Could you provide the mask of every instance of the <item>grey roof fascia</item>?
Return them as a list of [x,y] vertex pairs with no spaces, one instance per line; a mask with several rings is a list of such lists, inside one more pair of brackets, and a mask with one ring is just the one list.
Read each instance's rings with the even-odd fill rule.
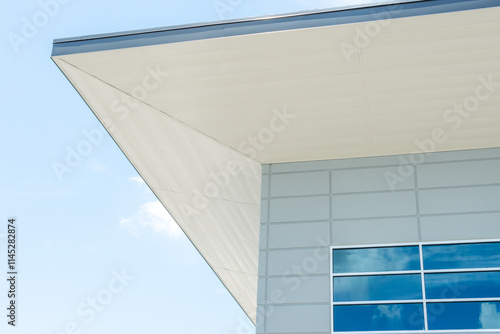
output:
[[56,56],[99,51],[164,44],[224,37],[318,27],[372,21],[381,19],[409,17],[500,6],[500,0],[420,0],[410,2],[406,1],[368,7],[340,9],[271,16],[197,24],[182,25],[162,28],[98,35],[85,36],[73,38],[54,40],[52,56]]

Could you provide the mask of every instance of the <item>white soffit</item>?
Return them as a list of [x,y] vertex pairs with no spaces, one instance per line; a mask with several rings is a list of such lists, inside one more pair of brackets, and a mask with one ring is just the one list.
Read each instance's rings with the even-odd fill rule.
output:
[[[479,104],[477,109],[456,128],[458,114],[448,114],[449,123],[444,120],[446,111],[474,94],[480,83],[479,76],[492,76],[498,83],[500,76],[500,7],[482,9],[361,23],[203,40],[62,56],[65,61],[130,95],[141,84],[148,68],[159,69],[170,74],[160,86],[147,92],[146,103],[228,146],[251,155],[260,163],[271,163],[409,153],[419,149],[414,140],[430,138],[435,127],[446,131],[447,140],[437,146],[438,151],[500,146],[499,88]],[[285,109],[296,117],[282,130],[263,137],[265,145],[248,143],[248,137],[257,135],[265,128],[269,128],[274,115],[272,111]],[[349,53],[367,29],[372,35],[359,49],[359,53]],[[251,146],[258,146],[257,154],[253,156]],[[277,122],[275,128],[281,129],[281,123]]]
[[56,63],[72,83],[144,179],[241,306],[254,322],[256,317],[257,270],[261,168],[259,163],[234,150],[162,113],[143,102],[135,99],[130,100],[136,107],[126,115],[113,113],[111,106],[125,95],[119,90],[60,59],[55,59]]
[[[435,129],[443,129],[446,139],[424,148],[439,151],[494,147],[500,146],[500,86],[482,87],[482,78],[500,83],[500,7],[360,23],[266,33],[58,56],[54,60],[86,101],[140,173],[253,321],[255,322],[260,188],[260,163],[273,163],[411,153],[420,149],[416,141],[430,142]],[[229,166],[238,170],[227,186],[219,187],[217,193],[207,195],[206,186],[214,183],[212,175],[228,170]],[[478,103],[469,114],[449,111],[465,101]],[[366,30],[372,35],[353,53],[349,53]],[[478,88],[482,95],[481,100],[474,98]],[[187,205],[196,210],[195,214],[185,210]],[[151,75],[151,71],[169,75]]]

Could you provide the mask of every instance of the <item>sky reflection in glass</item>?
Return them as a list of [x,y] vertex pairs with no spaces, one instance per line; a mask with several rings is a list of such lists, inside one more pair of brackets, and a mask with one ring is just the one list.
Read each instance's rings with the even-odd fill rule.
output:
[[395,330],[420,330],[424,329],[423,308],[422,304],[382,304],[378,305],[360,305],[334,306],[334,331],[372,331]]
[[344,277],[335,277],[333,285],[334,289],[334,301],[342,302],[345,301],[366,301],[389,300],[403,300],[422,299],[421,279],[419,274],[415,275],[388,275],[366,276]]
[[470,272],[466,273],[454,273],[432,274],[425,274],[426,290],[426,297],[429,299],[467,298],[485,298],[500,297],[500,272]]
[[439,245],[423,246],[424,269],[428,270],[437,269],[450,269],[473,268],[483,268],[500,267],[500,243],[484,243],[480,244],[465,244]]
[[427,303],[428,322],[430,330],[477,329],[500,329],[500,302],[461,302],[459,303]]
[[338,249],[333,251],[333,263],[334,273],[346,273],[369,272],[391,271],[420,270],[419,254],[419,250],[418,246],[410,246],[408,247],[392,247],[374,248],[352,249]]
[[[420,261],[418,246],[386,247],[350,249],[333,249],[333,289],[334,331],[412,331],[424,329],[424,305],[418,301],[422,299],[422,282],[420,274]],[[475,243],[473,244],[422,245],[422,254],[424,270],[427,318],[429,330],[444,330],[448,331],[481,329],[490,330],[500,330],[500,269],[500,243]],[[366,305],[370,302],[378,303],[373,305]],[[437,300],[450,300],[443,303]],[[431,274],[426,270],[434,270]]]

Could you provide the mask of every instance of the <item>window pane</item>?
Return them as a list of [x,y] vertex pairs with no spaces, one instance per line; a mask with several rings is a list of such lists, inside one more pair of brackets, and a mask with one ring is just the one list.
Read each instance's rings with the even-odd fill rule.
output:
[[379,305],[360,305],[334,306],[334,331],[373,331],[396,330],[424,330],[423,308],[422,304],[381,304]]
[[417,246],[412,246],[410,247],[391,247],[375,248],[353,249],[341,249],[333,250],[333,265],[334,273],[376,272],[381,271],[389,271],[420,270],[419,250]]
[[500,302],[463,302],[459,303],[427,303],[428,322],[430,330],[442,330],[465,329],[500,329]]
[[334,291],[334,301],[365,301],[388,300],[399,300],[422,299],[422,292],[420,275],[389,275],[367,276],[345,277],[334,277],[334,281],[333,285]]
[[477,268],[500,267],[500,243],[485,243],[481,244],[465,244],[441,245],[423,246],[424,269],[447,269],[470,268]]
[[426,296],[429,299],[464,298],[477,298],[500,297],[500,272],[473,272],[469,273],[457,273],[435,274],[425,274]]

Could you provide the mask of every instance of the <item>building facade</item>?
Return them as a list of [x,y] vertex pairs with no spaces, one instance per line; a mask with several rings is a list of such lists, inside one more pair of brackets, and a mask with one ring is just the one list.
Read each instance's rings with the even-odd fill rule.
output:
[[[398,333],[427,330],[445,330],[471,332],[476,329],[498,329],[500,318],[500,271],[500,229],[500,149],[487,149],[410,155],[266,165],[263,170],[259,274],[257,333],[319,333],[385,330]],[[446,260],[462,263],[432,267],[431,256],[421,269],[419,247],[436,247],[444,245],[438,252]],[[471,244],[486,248],[483,253],[475,253]],[[426,313],[424,317],[424,292],[429,294],[425,301]],[[410,254],[405,252],[412,247],[414,252]],[[462,246],[464,254],[457,257]],[[430,268],[429,273],[420,270]],[[333,259],[336,251],[338,260]]]
[[500,19],[500,3],[496,0],[386,0],[365,5],[269,17],[207,23],[55,40],[51,57],[144,180],[257,327],[257,334],[392,333],[500,333]]

